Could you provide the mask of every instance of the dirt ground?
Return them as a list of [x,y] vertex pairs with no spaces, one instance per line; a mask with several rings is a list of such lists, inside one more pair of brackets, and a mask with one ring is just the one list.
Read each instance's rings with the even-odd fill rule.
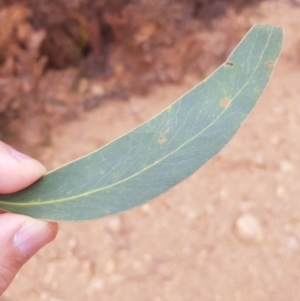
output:
[[[72,224],[62,223],[57,240],[37,254],[22,270],[1,300],[6,301],[26,300],[31,301],[91,301],[106,300],[181,301],[204,300],[229,301],[300,300],[300,102],[300,3],[296,1],[263,1],[249,14],[252,25],[260,22],[283,26],[285,31],[283,52],[270,84],[256,108],[241,129],[224,150],[195,174],[160,197],[141,207],[113,217],[96,221]],[[59,125],[53,130],[51,145],[40,147],[38,157],[50,170],[101,146],[150,118],[200,81],[204,77],[186,76],[182,84],[155,85],[148,97],[130,96],[128,101],[105,101],[96,109],[83,113],[77,120]]]

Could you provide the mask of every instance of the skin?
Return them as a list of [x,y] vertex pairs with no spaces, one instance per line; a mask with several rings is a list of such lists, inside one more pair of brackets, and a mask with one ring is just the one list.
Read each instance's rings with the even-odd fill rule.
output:
[[[47,222],[36,220],[32,218],[16,214],[6,213],[0,210],[0,297],[11,283],[22,266],[39,250],[54,239],[57,235],[58,227],[56,223]],[[28,186],[45,174],[46,168],[39,162],[13,149],[8,145],[0,141],[0,194],[6,194],[18,191]]]

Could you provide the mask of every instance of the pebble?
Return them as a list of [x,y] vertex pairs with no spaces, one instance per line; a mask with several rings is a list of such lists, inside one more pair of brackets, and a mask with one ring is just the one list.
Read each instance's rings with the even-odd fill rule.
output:
[[235,223],[236,232],[239,238],[244,241],[251,242],[255,242],[257,243],[262,241],[263,239],[263,230],[261,224],[256,217],[251,214],[247,213],[245,213],[238,218]]
[[280,169],[282,173],[289,173],[294,171],[294,167],[293,165],[290,161],[286,160],[282,160],[280,163]]
[[112,259],[111,259],[107,261],[105,265],[105,269],[106,273],[111,274],[116,270],[116,264],[114,260]]
[[94,293],[95,291],[99,291],[103,289],[104,285],[104,283],[102,279],[98,278],[95,278],[90,281],[89,285],[86,290],[87,293],[90,294]]
[[150,213],[151,209],[151,206],[148,204],[144,204],[146,205],[141,206],[141,210],[145,213]]
[[279,185],[276,189],[276,195],[278,198],[282,198],[286,197],[286,193],[287,195],[285,187],[283,185]]
[[259,153],[256,153],[253,159],[254,159],[254,161],[257,165],[261,165],[264,164],[265,160],[265,159],[262,153],[261,152],[257,152]]
[[270,142],[274,145],[278,145],[280,140],[280,137],[277,135],[272,135],[270,139]]
[[114,234],[116,234],[120,232],[122,227],[122,225],[121,221],[119,217],[112,217],[107,220],[106,227],[108,231]]
[[95,84],[91,87],[91,91],[93,95],[97,96],[101,96],[105,94],[105,90],[103,86],[99,84]]
[[230,191],[226,188],[222,188],[219,192],[219,197],[223,200],[227,200],[230,194]]
[[297,237],[291,236],[292,237],[288,237],[287,245],[290,250],[298,250],[299,248],[299,239],[298,241]]
[[71,249],[73,249],[77,247],[78,243],[77,239],[75,238],[70,238],[67,243],[68,247]]

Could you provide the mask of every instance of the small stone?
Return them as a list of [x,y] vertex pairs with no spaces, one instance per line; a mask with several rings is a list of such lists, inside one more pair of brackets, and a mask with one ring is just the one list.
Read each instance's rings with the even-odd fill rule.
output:
[[116,234],[120,232],[122,227],[121,221],[120,218],[116,217],[113,217],[109,219],[108,220],[106,224],[106,227],[109,232]]
[[197,217],[197,213],[194,211],[191,211],[187,212],[186,216],[188,221],[194,221]]
[[112,274],[115,271],[116,267],[115,261],[112,259],[111,259],[107,261],[105,265],[105,270],[108,274]]
[[289,173],[294,171],[294,167],[293,165],[290,161],[286,160],[282,160],[280,163],[280,169],[282,173]]
[[150,262],[152,259],[152,255],[148,253],[145,253],[144,256],[143,255],[145,261]]
[[298,250],[299,248],[299,239],[298,241],[297,237],[291,236],[293,237],[288,237],[288,242],[287,244],[289,249],[292,250]]
[[77,238],[71,238],[67,241],[69,242],[67,243],[69,248],[71,249],[75,249],[73,248],[77,247],[78,243],[76,239]]
[[134,260],[132,263],[132,267],[136,270],[141,270],[142,268],[142,262],[138,260]]
[[94,84],[91,88],[91,90],[92,94],[96,96],[100,96],[104,95],[105,91],[103,86],[99,84]]
[[219,197],[223,200],[227,200],[229,196],[230,192],[227,188],[222,188],[219,192]]
[[90,294],[94,293],[95,291],[99,291],[103,289],[104,284],[102,280],[103,279],[97,278],[93,278],[95,279],[92,279],[90,283],[89,284],[89,285],[86,290],[87,293]]
[[256,153],[253,159],[254,159],[254,161],[257,165],[261,165],[264,164],[265,159],[262,153],[261,152],[257,152],[259,153]]
[[252,214],[246,213],[245,213],[238,218],[235,224],[236,231],[239,238],[244,241],[251,242],[261,242],[263,239],[263,232],[262,227],[259,221]]
[[279,198],[284,198],[286,195],[286,190],[284,186],[283,185],[279,185],[276,189],[276,196]]
[[144,204],[146,205],[141,206],[141,210],[145,213],[149,213],[151,210],[151,206],[148,204]]
[[291,233],[293,229],[292,225],[288,223],[286,224],[284,224],[283,229],[285,233]]
[[39,299],[39,300],[44,301],[49,299],[49,296],[44,292],[40,294]]
[[272,135],[270,139],[270,142],[274,145],[278,145],[280,140],[280,137],[277,135]]

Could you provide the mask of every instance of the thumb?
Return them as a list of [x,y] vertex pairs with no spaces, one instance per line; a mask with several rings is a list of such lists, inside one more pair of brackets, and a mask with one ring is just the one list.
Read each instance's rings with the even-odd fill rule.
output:
[[19,152],[14,149],[8,145],[0,141],[0,194],[10,193],[15,192],[24,188],[28,186],[34,182],[39,178],[46,172],[46,168],[42,164],[26,155]]
[[[14,214],[4,213],[0,212],[0,296],[3,294],[23,264],[41,248],[55,238],[58,228],[56,223],[50,223],[36,220],[32,218]],[[8,193],[12,193],[22,189],[30,185],[43,175],[46,171],[45,167],[37,161],[11,148],[11,147],[0,141],[0,194]]]
[[3,214],[0,214],[0,297],[8,287],[19,270],[28,259],[32,256],[42,247],[53,240],[57,233],[57,224],[40,221],[27,217],[14,214],[7,213]]

